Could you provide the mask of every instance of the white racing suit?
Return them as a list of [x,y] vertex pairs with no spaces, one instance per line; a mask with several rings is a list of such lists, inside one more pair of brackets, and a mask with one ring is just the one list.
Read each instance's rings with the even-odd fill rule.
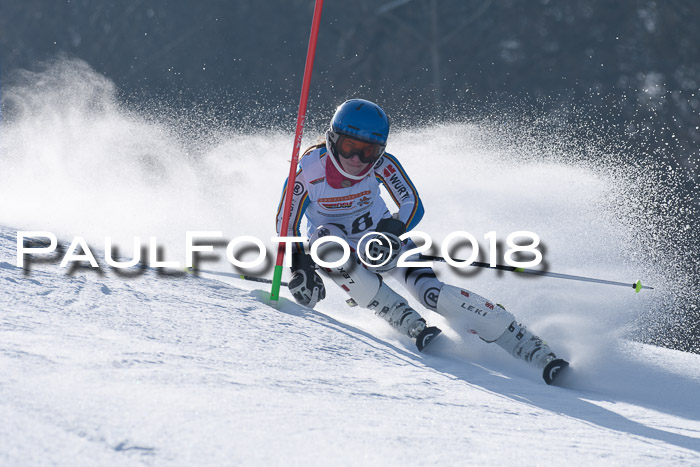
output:
[[[296,177],[288,232],[281,233],[281,210],[285,195],[283,191],[277,216],[277,233],[299,237],[302,217],[306,216],[308,224],[309,247],[322,237],[332,235],[343,238],[353,249],[349,259],[339,267],[322,270],[360,306],[370,309],[404,334],[414,338],[425,326],[425,321],[403,298],[384,283],[380,276],[361,265],[354,250],[361,237],[374,229],[378,221],[392,215],[380,195],[380,184],[384,185],[389,195],[399,207],[397,218],[403,222],[408,230],[416,226],[424,212],[418,192],[395,157],[385,153],[360,180],[347,178],[323,146],[318,146],[307,151],[301,159]],[[496,343],[507,351],[539,368],[543,368],[555,358],[545,343],[516,321],[513,315],[502,307],[473,292],[446,284],[438,280],[431,267],[396,268],[388,273],[406,288],[421,305],[446,317],[455,329],[476,334],[485,341]],[[340,250],[332,243],[325,243],[317,250],[323,261],[332,262],[341,258]],[[410,240],[403,248],[415,247]]]

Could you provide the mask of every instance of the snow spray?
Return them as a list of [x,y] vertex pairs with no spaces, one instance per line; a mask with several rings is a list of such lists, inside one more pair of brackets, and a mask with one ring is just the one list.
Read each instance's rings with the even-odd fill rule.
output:
[[[680,322],[697,296],[698,277],[678,260],[692,251],[682,226],[667,222],[668,214],[685,201],[662,186],[654,168],[619,162],[621,155],[596,145],[596,140],[581,141],[552,132],[539,134],[516,122],[481,122],[446,121],[396,130],[390,138],[388,151],[400,158],[421,196],[427,212],[419,227],[439,243],[451,231],[468,231],[481,238],[490,231],[507,232],[526,230],[539,234],[544,265],[558,271],[596,277],[643,277],[656,288],[648,294],[627,294],[614,288],[483,270],[463,270],[434,266],[440,280],[477,291],[510,309],[564,353],[570,352],[595,371],[596,364],[614,354],[617,339],[633,338],[672,346],[676,336],[663,333]],[[155,237],[173,256],[184,256],[183,236],[186,231],[218,231],[267,239],[275,234],[275,214],[286,173],[290,132],[266,129],[240,130],[239,122],[203,120],[196,112],[175,118],[167,106],[149,110],[125,104],[113,82],[78,60],[55,60],[38,71],[18,71],[6,77],[2,99],[3,115],[0,144],[0,224],[14,229],[52,231],[60,238],[82,237],[91,245],[101,245],[106,236],[129,252],[133,237]],[[330,298],[318,305],[332,310],[334,303]],[[312,144],[318,135],[311,135],[304,144]]]

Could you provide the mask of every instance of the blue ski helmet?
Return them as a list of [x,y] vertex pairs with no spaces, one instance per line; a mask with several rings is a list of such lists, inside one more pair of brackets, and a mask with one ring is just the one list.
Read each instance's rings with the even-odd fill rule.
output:
[[326,135],[327,146],[330,152],[337,158],[338,154],[336,147],[340,137],[344,135],[364,142],[371,143],[377,146],[376,156],[374,160],[378,159],[384,152],[389,134],[390,122],[385,112],[375,103],[362,99],[351,99],[340,105],[331,119],[330,128]]

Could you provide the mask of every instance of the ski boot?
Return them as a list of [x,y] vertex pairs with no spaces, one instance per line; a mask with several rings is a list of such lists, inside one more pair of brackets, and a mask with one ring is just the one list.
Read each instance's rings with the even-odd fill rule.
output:
[[424,351],[428,346],[442,331],[438,328],[433,326],[428,327],[424,319],[414,310],[407,304],[406,300],[383,282],[382,282],[377,293],[367,307],[375,312],[375,314],[403,333],[416,340],[416,345],[419,351]]
[[565,360],[556,357],[547,344],[542,339],[535,335],[524,326],[514,320],[506,330],[495,342],[498,345],[515,357],[525,361],[531,365],[543,370],[543,380],[549,385],[553,383],[558,373],[569,365]]

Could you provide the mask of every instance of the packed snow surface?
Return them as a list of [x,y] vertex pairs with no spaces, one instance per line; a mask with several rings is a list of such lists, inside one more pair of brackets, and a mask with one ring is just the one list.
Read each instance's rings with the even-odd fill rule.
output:
[[0,442],[0,465],[62,464],[67,465],[142,464],[172,465],[274,464],[365,464],[369,465],[494,464],[546,465],[603,463],[676,465],[700,463],[700,356],[618,340],[607,346],[607,354],[591,362],[573,354],[574,368],[564,387],[547,387],[537,373],[475,338],[444,335],[428,355],[419,354],[411,343],[366,311],[348,308],[341,301],[313,312],[284,299],[275,308],[265,303],[264,293],[226,276],[160,276],[152,269],[133,279],[81,269],[68,276],[65,270],[50,264],[33,265],[29,276],[14,265],[14,231],[0,229],[0,277],[3,308],[0,326]]
[[[297,306],[284,288],[279,304],[266,301],[267,285],[234,279],[221,242],[201,266],[211,273],[179,274],[180,268],[123,272],[104,266],[104,240],[108,235],[126,259],[134,255],[134,236],[144,245],[155,235],[165,260],[184,264],[185,231],[221,231],[225,240],[248,234],[267,241],[274,233],[274,218],[294,136],[280,131],[240,131],[157,113],[145,115],[120,105],[112,83],[83,64],[69,61],[36,75],[26,74],[4,90],[0,158],[0,465],[251,465],[488,465],[635,464],[675,465],[700,464],[700,355],[643,345],[633,340],[650,320],[665,316],[665,305],[690,279],[664,264],[663,252],[647,251],[660,234],[658,220],[631,201],[646,183],[565,156],[503,144],[486,128],[462,123],[393,130],[388,149],[400,159],[421,194],[427,213],[419,227],[438,243],[453,230],[472,232],[487,254],[486,233],[495,230],[502,247],[509,232],[528,230],[540,235],[546,266],[552,271],[629,282],[626,288],[474,269],[455,271],[440,263],[435,266],[439,278],[502,303],[573,366],[560,387],[546,386],[539,372],[411,301],[430,323],[445,330],[428,355],[416,352],[415,345],[368,311],[347,306],[345,294],[327,280],[328,298],[311,310]],[[86,239],[102,268],[60,268],[60,255],[33,258],[28,271],[17,268],[17,230],[55,232],[64,249],[76,235]],[[635,294],[630,285],[638,279],[655,288]],[[249,274],[271,277],[270,264]]]

